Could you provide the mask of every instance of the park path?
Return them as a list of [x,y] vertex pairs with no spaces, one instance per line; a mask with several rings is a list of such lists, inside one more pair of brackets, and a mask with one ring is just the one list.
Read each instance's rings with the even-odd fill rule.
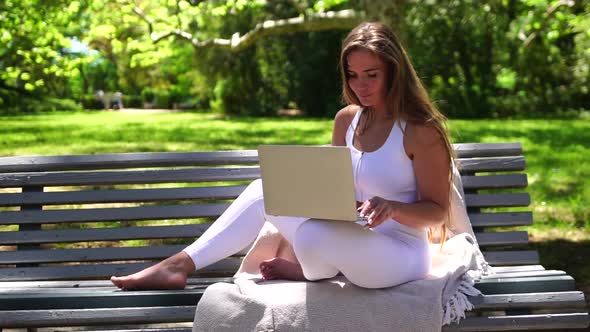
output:
[[187,111],[185,110],[165,109],[149,109],[129,108],[124,108],[121,110],[116,110],[117,112],[131,114],[143,114],[164,113],[169,113],[180,112]]

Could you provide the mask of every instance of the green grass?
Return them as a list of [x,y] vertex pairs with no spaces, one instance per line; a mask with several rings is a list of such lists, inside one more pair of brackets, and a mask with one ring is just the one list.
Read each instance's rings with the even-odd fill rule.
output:
[[225,118],[209,114],[181,113],[131,114],[108,112],[69,112],[38,115],[0,117],[2,125],[0,132],[0,155],[18,155],[77,154],[113,152],[186,151],[209,150],[225,150],[247,148],[256,148],[258,144],[277,143],[320,144],[330,143],[331,121],[302,119],[293,120],[287,119]]
[[[0,117],[0,156],[23,155],[84,154],[115,152],[182,151],[246,149],[254,149],[259,144],[277,143],[282,144],[328,144],[331,139],[332,119],[246,118],[226,118],[209,114],[185,113],[133,114],[109,112],[58,112],[39,115],[11,116]],[[588,238],[590,224],[590,122],[586,120],[487,120],[452,120],[450,125],[455,142],[521,142],[524,148],[535,217],[532,236],[542,236],[547,228],[551,228],[553,236],[572,238],[572,230],[581,231],[574,236]]]
[[[116,152],[181,151],[253,149],[261,143],[296,144],[328,144],[331,139],[332,120],[327,119],[283,118],[225,118],[209,114],[182,113],[144,114],[130,114],[110,112],[60,112],[47,114],[24,116],[0,116],[0,156],[23,155],[83,154]],[[590,121],[582,119],[574,120],[495,120],[453,120],[450,124],[454,142],[522,142],[527,163],[527,171],[535,221],[533,226],[525,228],[530,232],[533,243],[540,251],[543,264],[550,268],[565,269],[590,290],[590,268],[586,266],[584,259],[590,254]]]

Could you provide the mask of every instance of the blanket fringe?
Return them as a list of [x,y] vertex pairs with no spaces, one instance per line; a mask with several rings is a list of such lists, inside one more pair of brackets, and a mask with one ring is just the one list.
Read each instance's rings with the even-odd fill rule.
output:
[[473,304],[469,301],[468,296],[477,296],[482,294],[478,289],[474,287],[475,281],[481,277],[483,271],[479,270],[475,270],[469,271],[463,275],[462,280],[456,292],[447,302],[444,308],[443,319],[443,326],[452,323],[452,322],[459,323],[460,319],[465,318],[465,312],[473,309],[474,308]]
[[477,296],[482,294],[478,289],[474,287],[475,281],[481,279],[482,276],[492,275],[495,274],[494,270],[485,259],[476,242],[475,256],[477,269],[468,271],[463,275],[461,283],[455,293],[447,302],[444,307],[443,318],[443,326],[452,323],[452,322],[459,323],[460,319],[465,318],[465,312],[473,309],[474,308],[473,304],[469,301],[468,296]]
[[493,269],[485,259],[482,253],[478,248],[476,251],[475,255],[476,260],[477,268],[481,273],[481,275],[486,276],[490,275],[495,274],[494,270]]

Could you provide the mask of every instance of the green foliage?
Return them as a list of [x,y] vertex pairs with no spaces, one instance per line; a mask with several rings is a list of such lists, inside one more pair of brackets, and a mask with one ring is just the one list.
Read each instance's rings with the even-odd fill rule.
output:
[[0,89],[13,91],[21,95],[34,94],[48,94],[58,97],[71,96],[67,80],[77,74],[77,67],[83,60],[76,54],[69,51],[70,43],[69,37],[78,34],[82,26],[78,24],[82,9],[80,2],[57,0],[50,1],[34,0],[7,0],[0,3],[0,56]]
[[80,105],[81,103],[83,109],[90,110],[95,110],[102,109],[104,108],[102,104],[98,99],[97,101],[97,96],[93,94],[85,94],[81,96],[80,97]]
[[[192,40],[203,41],[217,38],[230,39],[237,33],[242,36],[264,21],[305,16],[312,13],[351,8],[366,10],[369,19],[384,19],[399,29],[420,76],[443,111],[452,117],[490,117],[521,116],[529,114],[557,115],[586,109],[590,103],[590,2],[493,0],[484,2],[455,0],[395,1],[399,14],[392,14],[393,2],[385,0],[362,2],[354,0],[298,0],[256,1],[234,0],[189,2],[148,0],[139,2],[120,0],[95,1],[33,0],[6,0],[0,3],[0,109],[30,109],[18,104],[23,95],[38,100],[43,96],[78,100],[86,107],[93,105],[92,97],[98,89],[108,93],[123,92],[125,106],[143,106],[135,96],[158,107],[212,108],[219,112],[234,115],[274,115],[279,109],[297,107],[309,115],[332,117],[340,107],[340,84],[337,66],[340,43],[347,31],[338,30],[304,33],[285,33],[261,38],[252,46],[237,53],[214,47],[193,47]],[[70,48],[73,37],[89,46],[91,50],[75,53]]]
[[532,113],[554,114],[569,109],[579,109],[590,103],[590,95],[586,86],[588,71],[584,72],[589,62],[587,52],[582,51],[590,46],[586,32],[590,24],[590,18],[587,14],[590,8],[588,4],[553,1],[488,1],[481,6],[474,6],[474,1],[456,1],[416,3],[409,6],[407,15],[408,43],[419,73],[426,81],[439,105],[451,116],[474,117],[521,115]]
[[171,108],[171,102],[169,93],[166,91],[158,91],[155,93],[154,102],[154,108],[161,109],[167,109]]
[[143,108],[143,99],[141,96],[133,95],[123,95],[122,100],[123,104],[125,108]]
[[82,109],[82,105],[77,103],[73,100],[69,99],[64,99],[26,95],[11,92],[3,93],[0,89],[0,115],[13,115],[25,113],[39,113],[59,111],[76,111]]
[[141,92],[141,96],[144,103],[151,103],[154,101],[155,93],[153,89],[149,87],[145,87]]

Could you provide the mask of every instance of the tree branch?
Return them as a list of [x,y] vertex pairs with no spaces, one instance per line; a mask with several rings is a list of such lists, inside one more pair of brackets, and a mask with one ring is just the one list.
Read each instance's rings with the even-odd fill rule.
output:
[[139,7],[135,6],[134,5],[133,12],[136,14],[147,23],[149,30],[151,36],[153,33],[153,25],[154,21],[147,17],[147,16]]
[[155,44],[169,37],[174,36],[191,42],[195,48],[219,47],[234,52],[238,52],[249,47],[261,38],[273,35],[278,35],[296,32],[307,32],[340,29],[349,29],[353,27],[363,18],[364,14],[353,10],[349,10],[333,11],[292,18],[275,20],[268,20],[258,24],[251,30],[243,35],[236,32],[232,35],[231,39],[223,39],[217,38],[201,41],[196,38],[191,33],[177,29],[162,33],[155,33],[153,30],[153,20],[149,19],[143,11],[136,6],[133,11],[148,24],[151,39]]
[[[575,5],[575,0],[561,0],[556,3],[547,9],[546,14],[546,20],[542,22],[545,26],[547,19],[554,15],[558,8],[562,6],[566,6],[571,7]],[[538,31],[534,31],[527,36],[524,31],[525,30],[520,30],[518,35],[519,39],[523,41],[524,48],[527,48],[537,36],[540,29],[536,30]]]

